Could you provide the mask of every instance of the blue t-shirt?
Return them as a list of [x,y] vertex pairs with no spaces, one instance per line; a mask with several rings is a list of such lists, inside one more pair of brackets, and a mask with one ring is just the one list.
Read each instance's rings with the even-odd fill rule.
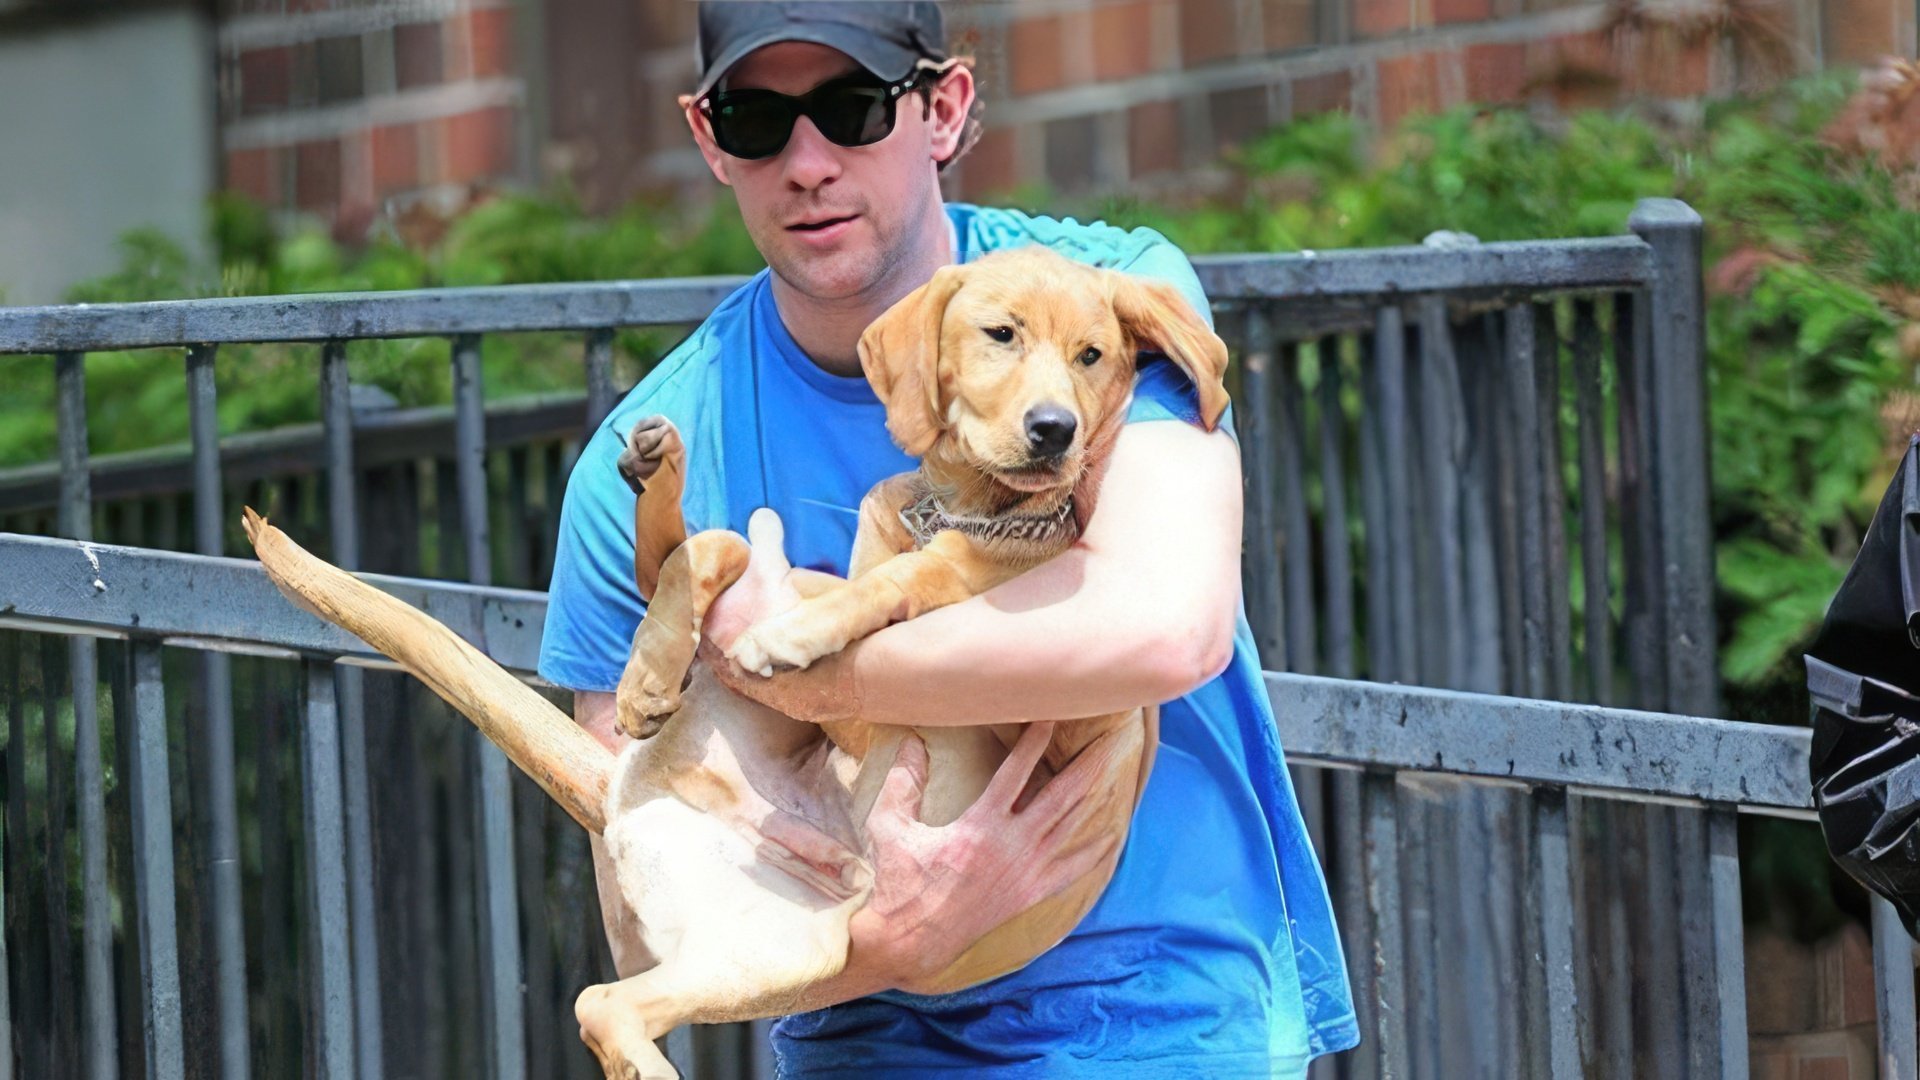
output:
[[[961,993],[932,998],[892,992],[784,1019],[773,1031],[782,1076],[880,1078],[956,1070],[991,1076],[1261,1077],[1302,1075],[1307,1059],[1356,1045],[1358,1032],[1326,885],[1294,799],[1244,609],[1230,666],[1210,683],[1162,708],[1158,754],[1112,883],[1073,934],[1024,969]],[[751,512],[766,505],[780,513],[792,564],[845,575],[862,497],[876,482],[917,466],[887,436],[882,406],[864,379],[826,374],[801,352],[779,317],[766,270],[735,292],[616,407],[585,446],[568,483],[539,670],[549,682],[578,691],[614,691],[644,609],[632,576],[634,496],[615,470],[625,433],[641,417],[663,413],[678,426],[688,450],[684,509],[689,531],[719,527],[744,532]],[[953,204],[948,209],[961,262],[989,251],[1039,242],[1080,261],[1167,280],[1207,314],[1207,300],[1185,256],[1158,234]],[[1141,368],[1127,422],[1198,422],[1194,389],[1175,365],[1160,359]]]

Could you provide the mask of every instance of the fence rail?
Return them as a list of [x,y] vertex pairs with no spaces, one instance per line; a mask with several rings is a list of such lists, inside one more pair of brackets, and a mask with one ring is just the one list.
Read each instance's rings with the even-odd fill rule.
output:
[[[453,738],[365,646],[285,602],[251,560],[223,558],[236,501],[263,482],[287,493],[277,518],[323,555],[443,620],[512,669],[533,667],[559,491],[581,437],[613,406],[612,333],[620,327],[695,323],[739,281],[706,279],[0,310],[0,353],[53,354],[60,406],[60,463],[0,474],[0,525],[62,537],[0,534],[0,688],[7,689],[6,950],[9,1020],[23,1074],[217,1071],[230,1078],[305,1066],[327,1075],[588,1073],[567,1008],[574,991],[611,974],[599,944],[583,840],[475,737]],[[1716,720],[1698,218],[1681,203],[1648,200],[1620,238],[1202,258],[1195,263],[1239,360],[1232,378],[1247,478],[1246,599],[1278,716],[1304,813],[1335,890],[1367,1041],[1321,1075],[1745,1075],[1746,1039],[1736,815],[1806,816],[1806,732]],[[193,425],[190,449],[89,461],[82,371],[87,351],[184,347]],[[212,362],[221,343],[318,341],[322,424],[288,432],[216,438]],[[347,339],[448,336],[455,402],[439,410],[357,411],[346,380]],[[581,333],[585,396],[485,409],[477,361],[481,335],[535,330]],[[1884,1065],[1913,1075],[1911,946],[1879,906],[1874,912]],[[678,1036],[669,1051],[703,1076],[764,1075],[764,1035],[728,1028]],[[66,940],[68,836],[81,854],[80,941]],[[76,985],[85,996],[66,1014],[42,989]],[[189,693],[166,674],[169,657],[195,662]],[[22,936],[28,916],[54,919],[56,940]],[[116,926],[108,902],[117,895],[139,918]],[[92,543],[95,518],[122,544]]]

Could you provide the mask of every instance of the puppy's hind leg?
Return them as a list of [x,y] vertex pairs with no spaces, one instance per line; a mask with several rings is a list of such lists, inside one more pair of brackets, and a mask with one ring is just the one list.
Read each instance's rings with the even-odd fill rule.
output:
[[660,570],[658,586],[634,638],[631,655],[616,693],[617,721],[629,736],[642,739],[655,735],[666,718],[676,712],[699,644],[702,625],[711,602],[744,573],[750,553],[746,539],[726,530],[711,530],[697,534],[675,548]]
[[678,1074],[654,1043],[682,1024],[734,1023],[786,1015],[825,1004],[808,999],[808,989],[841,973],[849,944],[848,924],[854,905],[865,900],[864,888],[856,900],[819,911],[798,926],[789,923],[772,929],[786,931],[751,958],[741,956],[736,936],[766,927],[712,926],[726,941],[690,933],[680,956],[617,983],[590,986],[575,1000],[581,1038],[597,1058],[609,1080],[677,1080]]

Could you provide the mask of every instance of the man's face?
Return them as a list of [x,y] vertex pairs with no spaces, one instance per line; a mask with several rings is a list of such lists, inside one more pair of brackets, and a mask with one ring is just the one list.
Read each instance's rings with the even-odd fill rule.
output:
[[[894,131],[878,143],[849,149],[826,140],[807,117],[798,118],[785,148],[772,158],[749,160],[729,156],[715,146],[705,118],[690,107],[687,115],[704,156],[717,179],[733,188],[749,234],[773,271],[800,293],[823,301],[857,297],[888,281],[905,259],[938,191],[934,162],[953,153],[959,126],[943,118],[951,111],[952,86],[937,91],[943,106],[930,112],[921,93],[905,94],[897,104]],[[759,88],[798,96],[831,79],[864,73],[852,59],[834,49],[810,43],[784,42],[757,49],[732,68],[723,84],[729,89]],[[961,71],[947,81],[967,80],[964,91],[970,105],[971,83]]]

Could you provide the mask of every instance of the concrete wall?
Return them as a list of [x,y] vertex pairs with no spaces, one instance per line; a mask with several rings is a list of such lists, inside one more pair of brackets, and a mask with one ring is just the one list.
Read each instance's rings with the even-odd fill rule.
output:
[[204,249],[204,205],[218,180],[211,31],[203,15],[176,8],[62,23],[0,33],[0,302],[15,304],[55,303],[73,282],[113,270],[120,262],[116,241],[126,229],[156,226],[198,252]]

